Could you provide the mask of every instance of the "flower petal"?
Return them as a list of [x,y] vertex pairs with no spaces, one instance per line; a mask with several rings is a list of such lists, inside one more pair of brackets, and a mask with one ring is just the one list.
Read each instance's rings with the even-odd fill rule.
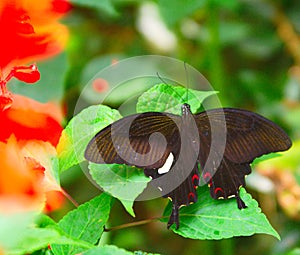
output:
[[[55,8],[55,6],[58,6],[57,1],[49,0],[31,1],[33,0],[17,0],[13,1],[9,0],[2,0],[0,3],[0,29],[3,37],[0,41],[0,69],[8,68],[9,69],[17,65],[21,65],[31,61],[47,58],[61,52],[65,45],[68,38],[68,31],[65,26],[58,23],[58,19],[64,14],[63,9]],[[67,1],[63,1],[67,7]],[[67,12],[69,8],[65,8],[65,12]]]
[[8,140],[7,144],[0,141],[0,153],[1,157],[0,166],[0,212],[8,213],[22,211],[41,210],[44,206],[45,199],[41,176],[34,171],[25,161],[20,149],[14,136],[11,136]]
[[48,141],[54,145],[58,143],[59,138],[62,131],[62,127],[59,122],[62,118],[61,109],[57,105],[50,103],[43,104],[29,98],[22,96],[17,95],[13,95],[13,103],[11,107],[5,111],[0,112],[0,122],[3,123],[0,127],[0,141],[6,141],[11,134],[14,134],[19,141],[23,139],[28,140],[35,139],[44,141]]
[[44,174],[43,183],[43,187],[45,192],[50,191],[54,191],[54,190],[58,191],[62,190],[59,184],[58,167],[55,163],[54,159],[56,158],[56,150],[54,146],[47,142],[35,140],[26,141],[20,142],[22,153],[24,157],[33,159],[41,165],[45,169]]

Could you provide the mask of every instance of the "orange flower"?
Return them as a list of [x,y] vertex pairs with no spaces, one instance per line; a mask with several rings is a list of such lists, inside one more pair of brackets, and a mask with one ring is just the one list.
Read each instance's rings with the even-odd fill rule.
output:
[[[43,104],[29,98],[18,95],[13,95],[14,102],[10,108],[4,111],[0,112],[0,139],[2,147],[0,165],[0,206],[6,203],[7,208],[16,207],[18,201],[21,208],[25,209],[26,207],[31,208],[35,206],[37,210],[44,208],[48,211],[56,209],[62,204],[61,188],[53,173],[52,159],[56,157],[56,151],[55,146],[57,145],[62,129],[61,123],[63,118],[60,107],[53,103],[49,103]],[[37,189],[28,193],[31,194],[27,200],[33,199],[32,206],[28,203],[24,203],[24,195],[22,195],[22,190],[18,192],[18,187],[22,187],[16,182],[14,182],[14,178],[18,179],[18,175],[21,180],[30,187],[35,184]],[[34,173],[39,174],[38,178],[30,180],[22,177],[19,171],[26,173]],[[8,187],[11,191],[16,187],[16,194],[14,199],[10,196],[5,195],[8,191]],[[47,203],[33,203],[36,199],[36,193],[40,198],[47,199]],[[6,189],[2,191],[2,186]],[[10,165],[4,162],[10,162]],[[11,137],[13,134],[13,141]],[[7,152],[3,154],[2,151]]]
[[47,214],[47,212],[51,212],[56,210],[62,207],[63,204],[65,200],[65,197],[62,192],[58,191],[50,191],[46,193],[46,204],[44,210]]
[[43,104],[29,98],[23,96],[17,95],[13,95],[14,102],[10,108],[4,111],[0,112],[0,141],[5,142],[13,133],[18,140],[29,140],[33,139],[45,141],[49,141],[52,145],[56,146],[58,142],[60,135],[62,131],[62,127],[60,123],[62,122],[62,115],[61,111],[59,107],[53,103],[49,103]]
[[23,155],[17,143],[16,139],[13,136],[9,138],[7,144],[0,141],[0,153],[1,157],[0,166],[0,212],[8,213],[12,212],[36,210],[42,208],[44,204],[44,195],[42,183],[44,168],[36,162],[32,160],[26,160]]
[[47,212],[57,209],[61,206],[64,200],[63,193],[58,181],[55,176],[55,171],[57,166],[53,159],[56,155],[55,147],[49,143],[36,140],[23,141],[17,142],[16,138],[13,135],[9,138],[7,143],[0,142],[0,152],[1,156],[0,165],[0,213],[8,213],[24,211],[40,211],[43,209]]
[[64,201],[64,192],[61,188],[59,184],[59,180],[55,176],[58,169],[55,169],[57,166],[53,160],[57,155],[56,150],[54,146],[47,142],[40,141],[36,140],[29,140],[27,141],[22,141],[18,144],[23,148],[21,150],[23,155],[27,160],[27,162],[29,158],[34,164],[38,164],[44,168],[43,179],[43,190],[46,196],[46,203],[44,209],[45,212],[49,212],[57,209],[61,207]]
[[23,96],[13,95],[7,90],[6,84],[13,77],[28,83],[33,83],[40,79],[40,74],[35,64],[24,66],[28,62],[48,58],[62,51],[67,41],[68,33],[66,27],[58,23],[58,19],[70,9],[69,3],[65,0],[1,0],[0,5],[0,30],[2,36],[0,42],[0,151],[1,158],[0,163],[0,210],[19,209],[41,209],[44,205],[45,193],[52,190],[60,191],[60,186],[51,173],[51,158],[56,155],[55,146],[58,142],[62,129],[61,125],[62,115],[58,106],[51,103],[43,104]]

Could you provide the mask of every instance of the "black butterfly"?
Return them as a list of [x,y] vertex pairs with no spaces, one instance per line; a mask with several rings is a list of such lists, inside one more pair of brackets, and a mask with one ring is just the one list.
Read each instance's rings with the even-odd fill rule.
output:
[[219,108],[206,111],[193,115],[188,104],[183,104],[182,109],[182,116],[167,113],[155,112],[146,112],[125,117],[108,126],[95,135],[88,145],[85,152],[85,158],[92,162],[104,164],[125,164],[143,168],[145,175],[151,177],[155,186],[161,190],[163,197],[168,197],[172,200],[173,206],[168,225],[168,229],[174,222],[179,228],[179,207],[198,201],[196,189],[199,184],[200,179],[205,181],[210,188],[210,193],[213,199],[236,197],[239,210],[247,207],[239,195],[239,189],[245,186],[245,176],[251,173],[250,163],[257,157],[268,153],[287,150],[291,145],[291,140],[281,128],[269,120],[253,112],[231,108]]

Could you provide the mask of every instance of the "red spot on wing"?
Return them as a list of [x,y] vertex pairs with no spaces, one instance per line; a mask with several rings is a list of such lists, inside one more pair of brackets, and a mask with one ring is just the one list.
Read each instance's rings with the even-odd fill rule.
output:
[[208,172],[206,172],[203,176],[203,177],[206,181],[211,179],[212,177],[210,173]]
[[212,184],[212,177],[210,173],[208,172],[206,172],[203,176],[204,181],[207,183],[208,181],[208,183],[209,188]]
[[194,188],[197,188],[199,184],[199,176],[196,174],[195,173],[192,177],[192,182],[194,186]]
[[214,193],[217,194],[220,190],[220,192],[224,193],[224,190],[222,188],[218,187],[214,189]]
[[195,202],[195,194],[192,192],[191,191],[188,195],[189,202]]

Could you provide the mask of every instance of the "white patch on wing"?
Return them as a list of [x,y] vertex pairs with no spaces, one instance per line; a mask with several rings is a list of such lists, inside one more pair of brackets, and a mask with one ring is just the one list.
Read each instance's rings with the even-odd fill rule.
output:
[[171,153],[170,153],[165,163],[162,167],[158,169],[158,174],[164,174],[168,172],[169,172],[169,171],[171,168],[174,158],[173,154]]

